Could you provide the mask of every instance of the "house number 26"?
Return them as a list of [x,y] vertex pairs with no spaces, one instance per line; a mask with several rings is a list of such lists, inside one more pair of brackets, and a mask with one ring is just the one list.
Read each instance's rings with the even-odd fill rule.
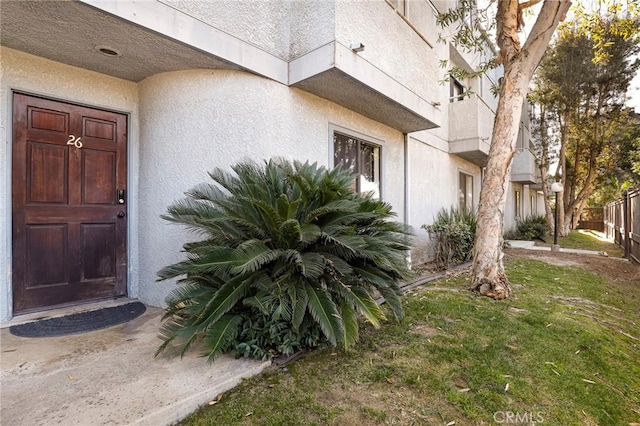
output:
[[77,138],[73,135],[69,135],[69,140],[67,141],[67,145],[72,145],[79,149],[80,147],[81,149],[83,145],[80,137]]

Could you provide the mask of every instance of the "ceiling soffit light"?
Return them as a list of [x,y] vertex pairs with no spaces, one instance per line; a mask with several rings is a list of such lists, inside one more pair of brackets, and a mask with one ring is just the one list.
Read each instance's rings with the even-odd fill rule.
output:
[[121,56],[121,53],[117,50],[111,47],[107,46],[96,46],[95,49],[100,53],[106,56],[112,57],[116,57]]

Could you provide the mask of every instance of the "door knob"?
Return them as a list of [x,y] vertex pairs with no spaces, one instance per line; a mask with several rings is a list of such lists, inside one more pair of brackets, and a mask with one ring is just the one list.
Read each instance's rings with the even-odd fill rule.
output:
[[121,218],[125,217],[125,213],[123,211],[119,211],[117,214],[118,219],[119,218]]

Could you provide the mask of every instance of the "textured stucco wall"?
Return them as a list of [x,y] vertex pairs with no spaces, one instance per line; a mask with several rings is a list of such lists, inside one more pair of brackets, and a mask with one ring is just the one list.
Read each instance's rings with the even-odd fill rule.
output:
[[435,47],[438,39],[438,35],[441,31],[441,27],[437,25],[437,13],[427,1],[407,1],[405,4],[405,15],[411,23],[430,44]]
[[289,14],[292,3],[288,0],[241,0],[160,0],[161,2],[170,6],[240,39],[248,42],[282,59],[289,59]]
[[207,172],[216,167],[226,168],[242,159],[248,158],[258,161],[274,156],[315,161],[326,166],[329,162],[329,128],[332,124],[382,140],[383,198],[393,205],[401,220],[403,216],[403,137],[401,133],[318,97],[251,74],[238,71],[193,70],[160,74],[144,80],[140,86],[141,143],[140,152],[140,269],[140,299],[152,305],[161,306],[167,293],[176,286],[173,282],[155,283],[158,269],[182,259],[181,246],[193,238],[181,227],[162,220],[160,216],[172,202],[183,197],[186,190],[208,179]]
[[441,78],[443,69],[439,68],[435,50],[427,45],[402,19],[385,1],[336,1],[336,41],[348,47],[352,41],[359,41],[365,45],[365,50],[357,55],[365,59],[429,102],[440,101],[438,82]]
[[335,2],[323,0],[306,0],[304,1],[293,1],[291,5],[290,50],[289,55],[289,59],[293,59],[335,40]]
[[421,229],[421,225],[432,224],[435,216],[440,209],[458,205],[458,189],[459,171],[472,175],[474,179],[474,206],[477,210],[480,188],[480,168],[449,153],[445,150],[435,148],[439,143],[426,137],[424,141],[411,137],[409,141],[409,196],[410,200],[409,221],[415,232],[414,247],[412,254],[412,262],[416,264],[431,259],[433,255],[432,248],[425,230]]
[[483,100],[475,96],[463,100],[449,103],[448,108],[449,114],[448,118],[449,126],[449,140],[454,141],[475,138],[486,138],[491,139],[495,114]]
[[[0,320],[6,320],[10,317],[11,267],[11,197],[11,150],[12,90],[20,91],[73,103],[130,113],[129,135],[130,153],[137,145],[137,85],[131,82],[55,62],[7,48],[1,47],[0,78],[0,162],[3,170],[0,174],[0,238]],[[130,200],[135,203],[135,176],[129,176]],[[130,294],[136,292],[135,271],[130,271]],[[135,258],[136,240],[129,239],[130,258]],[[129,162],[135,162],[135,155],[130,155]],[[131,202],[128,209],[134,210]]]

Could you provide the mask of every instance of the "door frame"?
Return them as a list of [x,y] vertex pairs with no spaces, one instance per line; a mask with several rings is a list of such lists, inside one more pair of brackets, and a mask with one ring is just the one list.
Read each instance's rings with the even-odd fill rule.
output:
[[[138,162],[138,148],[137,119],[134,127],[133,112],[120,110],[107,106],[75,99],[66,99],[44,93],[35,92],[31,90],[12,87],[7,89],[5,122],[6,128],[5,189],[7,196],[5,200],[6,222],[5,220],[6,237],[4,242],[7,255],[3,266],[7,273],[6,289],[0,297],[0,303],[4,305],[8,317],[0,320],[9,320],[14,317],[13,306],[13,280],[12,276],[13,262],[13,240],[12,233],[13,225],[12,221],[13,209],[12,201],[13,193],[12,189],[13,181],[13,128],[14,94],[21,94],[84,107],[112,112],[124,115],[127,121],[127,204],[126,257],[127,261],[126,282],[127,298],[137,298],[138,294],[137,265],[137,251],[138,243],[137,236],[138,220],[137,206],[138,170],[135,166]],[[42,311],[56,309],[56,306],[51,308],[43,308]],[[78,305],[91,302],[79,302]]]

